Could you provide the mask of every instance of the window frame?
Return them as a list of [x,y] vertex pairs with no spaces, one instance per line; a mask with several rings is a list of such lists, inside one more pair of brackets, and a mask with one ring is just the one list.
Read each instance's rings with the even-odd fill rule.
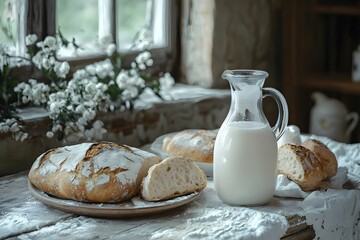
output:
[[[178,55],[178,50],[177,46],[178,38],[178,30],[177,32],[179,11],[180,10],[178,1],[172,0],[165,0],[166,9],[165,14],[166,14],[165,18],[168,23],[166,31],[166,47],[150,49],[154,62],[154,66],[148,69],[153,73],[164,72],[173,72],[175,63]],[[47,36],[54,36],[56,33],[56,0],[27,0],[26,32],[26,35],[31,34],[36,34],[39,39],[43,39]],[[68,61],[72,68],[82,67],[93,62],[102,60],[108,57],[104,54],[98,54],[96,55],[91,55],[81,56],[74,58],[64,58],[64,60]],[[141,51],[130,51],[126,52],[121,52],[122,60],[123,67],[129,67],[134,58]],[[111,29],[114,42],[117,45],[116,22],[116,7],[115,9],[116,0],[111,0],[113,5],[111,20]]]

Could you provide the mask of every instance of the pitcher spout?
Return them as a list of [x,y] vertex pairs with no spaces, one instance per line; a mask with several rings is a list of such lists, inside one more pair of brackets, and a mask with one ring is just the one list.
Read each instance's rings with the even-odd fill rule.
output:
[[224,79],[228,80],[230,84],[234,86],[236,89],[236,85],[241,84],[252,85],[260,87],[262,87],[264,83],[266,78],[269,76],[267,72],[259,70],[251,70],[248,69],[244,70],[227,70],[223,72],[222,77]]

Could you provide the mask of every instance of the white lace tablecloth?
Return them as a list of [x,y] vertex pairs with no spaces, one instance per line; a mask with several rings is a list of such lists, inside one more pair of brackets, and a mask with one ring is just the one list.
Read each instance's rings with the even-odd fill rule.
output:
[[317,239],[360,239],[360,193],[359,189],[355,190],[345,190],[341,187],[350,179],[356,182],[360,182],[360,144],[347,144],[335,142],[325,137],[303,135],[301,138],[302,142],[308,138],[318,139],[328,146],[332,152],[336,155],[338,163],[338,174],[328,181],[323,182],[319,191],[307,192],[302,191],[300,187],[295,183],[291,181],[283,175],[278,175],[276,191],[275,195],[281,197],[286,197],[305,198],[301,205],[303,211],[301,214],[306,217],[306,221],[308,225],[312,225],[315,231]]

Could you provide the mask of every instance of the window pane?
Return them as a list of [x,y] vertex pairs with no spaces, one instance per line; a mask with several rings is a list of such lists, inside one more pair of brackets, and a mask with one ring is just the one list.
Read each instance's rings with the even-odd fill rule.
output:
[[0,22],[1,26],[0,35],[0,43],[3,43],[9,46],[15,47],[17,39],[17,15],[16,0],[8,0],[4,1],[0,1]]
[[138,48],[134,47],[134,43],[139,36],[146,36],[147,40],[151,43],[149,47],[151,48],[164,47],[166,43],[166,32],[165,30],[166,26],[169,22],[165,20],[166,12],[166,4],[167,0],[139,0],[135,1],[121,0],[117,0],[116,9],[116,13],[117,39],[120,50],[122,51],[134,48],[133,50],[138,50]]
[[133,45],[133,43],[138,32],[142,29],[150,29],[151,19],[151,0],[139,0],[135,1],[121,0],[117,0],[116,9],[116,21],[118,41],[118,46],[122,51],[130,49]]
[[[94,47],[96,46],[98,35],[98,20],[99,16],[98,9],[98,0],[56,0],[56,24],[58,29],[59,27],[63,35],[66,39],[72,41],[73,38],[75,38],[78,45],[83,48],[77,52],[81,55],[94,53]],[[70,49],[63,49],[58,53],[60,57],[69,56],[73,55],[73,51]]]

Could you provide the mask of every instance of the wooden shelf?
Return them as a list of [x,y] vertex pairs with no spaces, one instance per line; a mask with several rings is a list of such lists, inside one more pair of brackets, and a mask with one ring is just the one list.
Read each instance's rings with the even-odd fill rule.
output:
[[331,91],[339,92],[347,94],[358,95],[360,95],[360,81],[359,83],[355,82],[352,82],[350,78],[345,76],[322,75],[320,76],[309,76],[305,77],[299,82],[300,86],[307,88],[312,88],[320,90]]
[[327,14],[347,15],[360,16],[360,6],[351,6],[331,5],[325,5],[313,4],[315,5],[310,5],[309,10],[313,12]]

